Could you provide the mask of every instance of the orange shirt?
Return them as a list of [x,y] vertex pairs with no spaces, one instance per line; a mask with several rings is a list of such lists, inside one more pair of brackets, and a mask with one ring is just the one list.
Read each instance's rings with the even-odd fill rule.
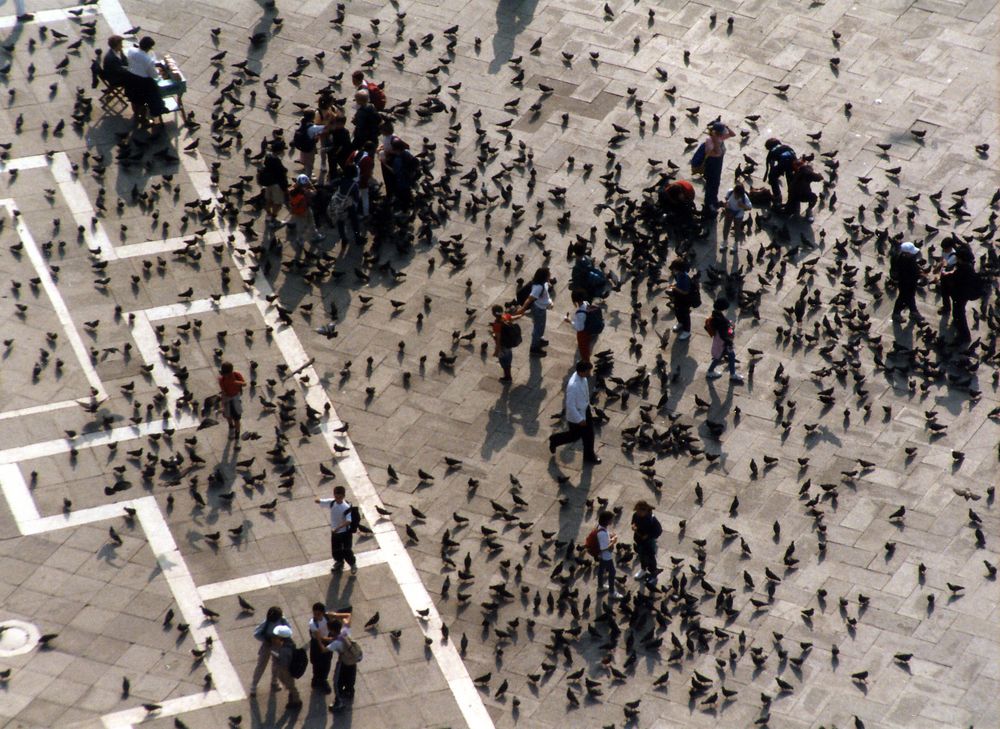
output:
[[235,371],[227,375],[223,375],[219,377],[219,384],[222,394],[228,397],[233,397],[239,395],[246,383],[241,373]]

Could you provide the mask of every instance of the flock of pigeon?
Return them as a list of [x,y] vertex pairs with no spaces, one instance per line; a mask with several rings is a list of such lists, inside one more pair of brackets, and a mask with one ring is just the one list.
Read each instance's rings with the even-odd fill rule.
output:
[[[389,20],[354,18],[341,3],[329,23],[343,43],[279,69],[266,49],[281,40],[282,17],[268,9],[244,60],[218,50],[205,93],[209,120],[188,111],[178,123],[178,134],[121,133],[112,149],[90,148],[74,159],[73,172],[99,187],[93,206],[104,225],[135,211],[149,218],[153,236],[188,235],[187,245],[169,256],[150,256],[128,282],[133,296],[178,267],[187,278],[212,257],[219,277],[204,294],[216,300],[251,284],[256,275],[297,281],[308,293],[295,307],[270,297],[280,323],[310,329],[322,316],[326,338],[382,315],[399,319],[415,308],[413,333],[387,350],[397,350],[403,389],[434,367],[446,374],[467,367],[492,368],[487,340],[474,347],[490,305],[477,292],[481,281],[503,279],[514,291],[528,262],[555,263],[556,240],[564,240],[570,256],[590,247],[621,284],[605,303],[622,320],[596,359],[593,408],[605,443],[618,445],[646,494],[685,493],[686,510],[697,516],[728,469],[725,439],[745,418],[739,405],[729,408],[683,393],[693,374],[672,361],[664,270],[679,246],[648,220],[651,201],[664,181],[680,175],[704,125],[699,106],[674,108],[685,92],[663,65],[621,100],[633,121],[613,124],[604,157],[587,161],[570,156],[555,173],[537,166],[531,141],[516,132],[518,120],[535,120],[554,99],[555,88],[528,80],[536,69],[602,64],[600,53],[550,52],[540,37],[499,75],[513,90],[501,109],[475,109],[462,102],[462,81],[450,75],[459,54],[477,56],[483,44],[457,26],[413,36],[405,13],[393,5]],[[770,708],[800,688],[816,663],[837,671],[841,642],[851,640],[874,601],[862,593],[833,595],[819,587],[791,636],[754,627],[775,605],[785,584],[828,554],[827,526],[844,501],[852,502],[881,463],[857,457],[840,473],[814,472],[813,456],[754,453],[740,481],[763,482],[776,468],[794,474],[806,528],[788,536],[777,519],[771,527],[774,550],[741,531],[739,495],[734,495],[716,530],[688,534],[688,518],[664,526],[669,558],[656,591],[638,591],[622,576],[623,599],[610,601],[589,594],[593,565],[576,535],[548,527],[537,502],[558,490],[558,509],[588,523],[605,507],[622,516],[623,506],[574,490],[571,476],[559,475],[551,486],[525,484],[512,472],[505,496],[481,497],[483,475],[467,477],[468,501],[489,502],[488,518],[454,511],[447,527],[431,533],[426,512],[410,502],[404,530],[410,548],[439,539],[438,603],[446,624],[437,640],[457,640],[461,653],[496,666],[473,679],[486,699],[514,711],[559,689],[569,710],[596,707],[621,684],[634,683],[647,692],[621,705],[624,726],[643,721],[644,695],[686,696],[690,710],[709,712],[725,726],[727,710],[754,705],[757,726],[779,725]],[[946,389],[973,414],[985,387],[998,388],[1000,312],[992,301],[972,310],[978,337],[965,352],[951,352],[932,324],[921,324],[907,344],[879,331],[887,313],[887,253],[902,238],[924,238],[924,256],[934,259],[934,237],[953,230],[972,245],[987,276],[1000,271],[994,244],[1000,189],[981,210],[967,209],[968,190],[913,192],[894,202],[903,164],[843,182],[837,149],[822,149],[822,129],[808,139],[826,174],[822,198],[828,213],[817,233],[779,218],[756,215],[742,258],[716,265],[711,240],[680,243],[699,263],[706,292],[726,295],[739,306],[738,354],[746,360],[751,384],[759,363],[773,361],[772,423],[781,442],[819,443],[838,428],[894,420],[893,410]],[[412,84],[390,83],[388,115],[414,147],[424,170],[414,211],[404,218],[373,214],[367,242],[336,256],[328,247],[285,251],[262,225],[253,167],[269,151],[286,149],[281,129],[254,141],[241,128],[247,109],[263,110],[277,120],[325,95],[351,107],[342,77],[355,67],[383,76],[407,73]],[[176,444],[171,429],[117,455],[104,493],[109,499],[140,482],[164,497],[167,511],[223,506],[273,515],[304,480],[325,483],[337,477],[336,465],[300,466],[295,451],[329,416],[304,404],[284,364],[267,371],[250,360],[251,400],[244,443],[263,439],[268,446],[229,466],[216,466],[195,432]],[[200,431],[216,425],[213,380],[187,368],[186,347],[203,345],[201,318],[155,327],[162,355],[182,391],[176,409],[202,418]],[[170,390],[150,388],[151,364],[138,377],[151,399],[144,403],[131,380],[109,404],[92,396],[82,407],[95,421],[64,433],[71,442],[85,431],[162,418]],[[26,25],[23,38],[2,48],[8,58],[30,57],[40,45],[66,56],[55,68],[61,74],[90,65],[83,53],[95,42],[95,22],[78,18],[66,28]],[[437,316],[431,294],[393,295],[411,281],[419,258],[431,280],[439,267],[464,285],[465,320]],[[183,176],[165,171],[204,142],[218,196],[190,199]],[[84,134],[97,119],[94,94],[78,88],[70,118],[39,130],[48,143]],[[968,509],[969,551],[989,550],[987,534],[995,490],[953,489],[964,501],[985,503]],[[119,302],[107,319],[83,322],[95,361],[132,351],[131,343],[101,348],[97,336],[130,325]],[[446,476],[480,467],[464,457],[445,457],[443,477],[430,462],[415,471],[430,505]],[[505,671],[504,652],[528,640],[545,655],[525,676]],[[216,330],[215,363],[236,339],[249,353],[273,332]],[[931,406],[925,411],[926,443],[942,440],[965,413],[949,418]],[[601,194],[592,214],[569,203],[576,180],[598,183]],[[95,295],[115,291],[119,272],[92,252]],[[742,578],[731,583],[711,574],[730,546],[739,550]],[[117,197],[109,190],[114,173],[160,178]],[[645,158],[645,187],[632,187],[648,138],[677,161]],[[687,465],[697,484],[668,483],[661,465],[669,459]],[[57,375],[63,365],[42,348],[33,373],[35,381]],[[759,113],[743,118],[739,143],[756,149]],[[732,174],[748,181],[761,166],[746,148]],[[387,467],[384,502],[393,503],[393,487],[415,476]],[[759,328],[773,333],[770,351],[739,345]],[[866,201],[841,214],[836,193],[846,185]],[[893,503],[882,518],[904,530],[907,508]],[[226,529],[231,542],[253,537],[251,519]],[[848,679],[863,691],[872,670],[851,664]],[[761,307],[783,300],[784,321],[773,325]],[[622,565],[632,561],[624,522],[616,556]],[[45,256],[67,246],[57,220]],[[384,362],[381,349],[366,358],[365,380]],[[204,242],[216,225],[228,231],[226,243]],[[354,378],[349,359],[339,369],[340,387]],[[396,517],[403,511],[380,507],[368,520]],[[905,446],[906,464],[922,457],[923,446]],[[996,564],[985,558],[982,579],[996,580]],[[911,579],[924,587],[928,569],[920,562]],[[225,540],[222,529],[200,535],[210,545]],[[6,229],[7,256],[24,256]],[[176,295],[190,301],[208,276]],[[893,660],[903,671],[915,654],[900,651]],[[378,387],[364,384],[364,405],[380,396]],[[949,599],[961,599],[965,586],[947,582]],[[220,45],[227,33],[218,27],[204,41]],[[190,650],[196,663],[212,648],[204,644]],[[887,540],[883,557],[892,562],[898,544]],[[109,527],[109,541],[121,545],[121,528]],[[888,165],[892,143],[875,144]],[[16,315],[26,321],[31,305],[18,302]],[[938,592],[924,589],[929,616]],[[951,460],[960,469],[966,453],[954,448]],[[833,32],[830,52],[838,54],[842,36]],[[570,111],[551,121],[569,129]],[[414,144],[424,128],[441,134]],[[308,82],[318,93],[287,92]],[[777,84],[773,92],[785,99],[790,84]],[[376,611],[364,631],[379,632]],[[448,340],[450,351],[422,343]],[[622,12],[603,6],[607,22]],[[255,608],[240,596],[241,613]],[[17,116],[14,133],[28,134]],[[984,142],[974,152],[988,159]]]

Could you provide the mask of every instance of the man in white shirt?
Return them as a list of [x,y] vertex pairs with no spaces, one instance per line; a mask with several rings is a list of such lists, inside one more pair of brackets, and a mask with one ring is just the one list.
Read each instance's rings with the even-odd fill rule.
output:
[[327,680],[332,662],[333,654],[328,645],[333,639],[330,635],[325,605],[321,602],[317,602],[312,607],[312,616],[308,626],[310,637],[310,662],[313,669],[311,687],[323,693],[329,693],[333,690]]
[[149,108],[149,112],[154,115],[162,114],[166,109],[160,96],[157,81],[160,77],[156,56],[152,52],[155,42],[151,37],[147,36],[141,39],[138,46],[130,48],[126,54],[128,71],[134,78],[134,84],[139,93],[142,102]]
[[352,508],[350,503],[345,501],[346,491],[343,486],[336,486],[333,491],[333,498],[315,499],[316,504],[327,505],[330,511],[331,531],[331,551],[334,562],[331,572],[342,570],[345,560],[350,567],[352,577],[357,573],[356,559],[352,547]]
[[575,442],[582,439],[584,450],[584,463],[596,465],[602,462],[594,451],[594,434],[590,408],[588,377],[593,367],[589,362],[579,361],[576,365],[575,372],[568,381],[565,396],[565,417],[568,427],[567,431],[554,434],[549,437],[549,451],[553,454],[558,446]]

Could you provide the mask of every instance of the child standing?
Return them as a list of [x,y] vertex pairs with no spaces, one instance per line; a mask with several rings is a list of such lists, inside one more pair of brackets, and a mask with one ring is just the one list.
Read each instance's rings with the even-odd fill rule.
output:
[[711,380],[718,379],[722,375],[714,370],[725,357],[728,361],[731,383],[740,384],[744,382],[743,378],[736,370],[734,343],[734,324],[725,316],[729,305],[728,299],[720,298],[714,302],[712,315],[706,322],[706,329],[713,337],[711,352],[712,359],[706,375],[707,379]]
[[493,305],[492,310],[494,320],[491,325],[494,344],[494,355],[497,359],[503,371],[503,376],[500,378],[500,382],[508,383],[512,381],[511,372],[513,349],[518,344],[513,341],[517,336],[513,331],[512,325],[515,320],[521,318],[522,314],[512,313],[506,313],[501,305]]
[[224,416],[229,426],[229,432],[230,438],[238,439],[240,434],[240,427],[242,412],[242,405],[241,396],[243,387],[247,384],[242,374],[234,369],[233,364],[227,361],[221,364],[220,371],[219,384],[221,395],[221,405]]
[[319,233],[315,225],[314,215],[312,211],[311,202],[317,191],[307,174],[301,174],[296,177],[296,182],[288,189],[288,205],[291,216],[290,222],[292,226],[294,241],[304,244],[307,232],[310,232],[313,242],[321,242],[325,237]]

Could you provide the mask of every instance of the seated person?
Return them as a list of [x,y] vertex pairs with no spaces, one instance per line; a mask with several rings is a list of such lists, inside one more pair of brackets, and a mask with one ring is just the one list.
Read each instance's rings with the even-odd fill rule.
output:
[[664,186],[659,195],[659,203],[661,208],[673,222],[685,225],[692,224],[694,219],[695,205],[695,191],[693,185],[688,180],[676,180]]
[[160,90],[157,82],[160,77],[159,65],[155,56],[152,52],[155,42],[151,37],[147,36],[141,39],[138,46],[130,48],[126,55],[128,63],[128,71],[134,78],[137,98],[142,106],[148,109],[149,114],[158,116],[168,111],[161,97]]
[[112,35],[108,40],[109,51],[103,57],[102,72],[103,76],[108,85],[114,87],[125,86],[127,81],[128,67],[128,61],[123,50],[123,37],[119,35]]

